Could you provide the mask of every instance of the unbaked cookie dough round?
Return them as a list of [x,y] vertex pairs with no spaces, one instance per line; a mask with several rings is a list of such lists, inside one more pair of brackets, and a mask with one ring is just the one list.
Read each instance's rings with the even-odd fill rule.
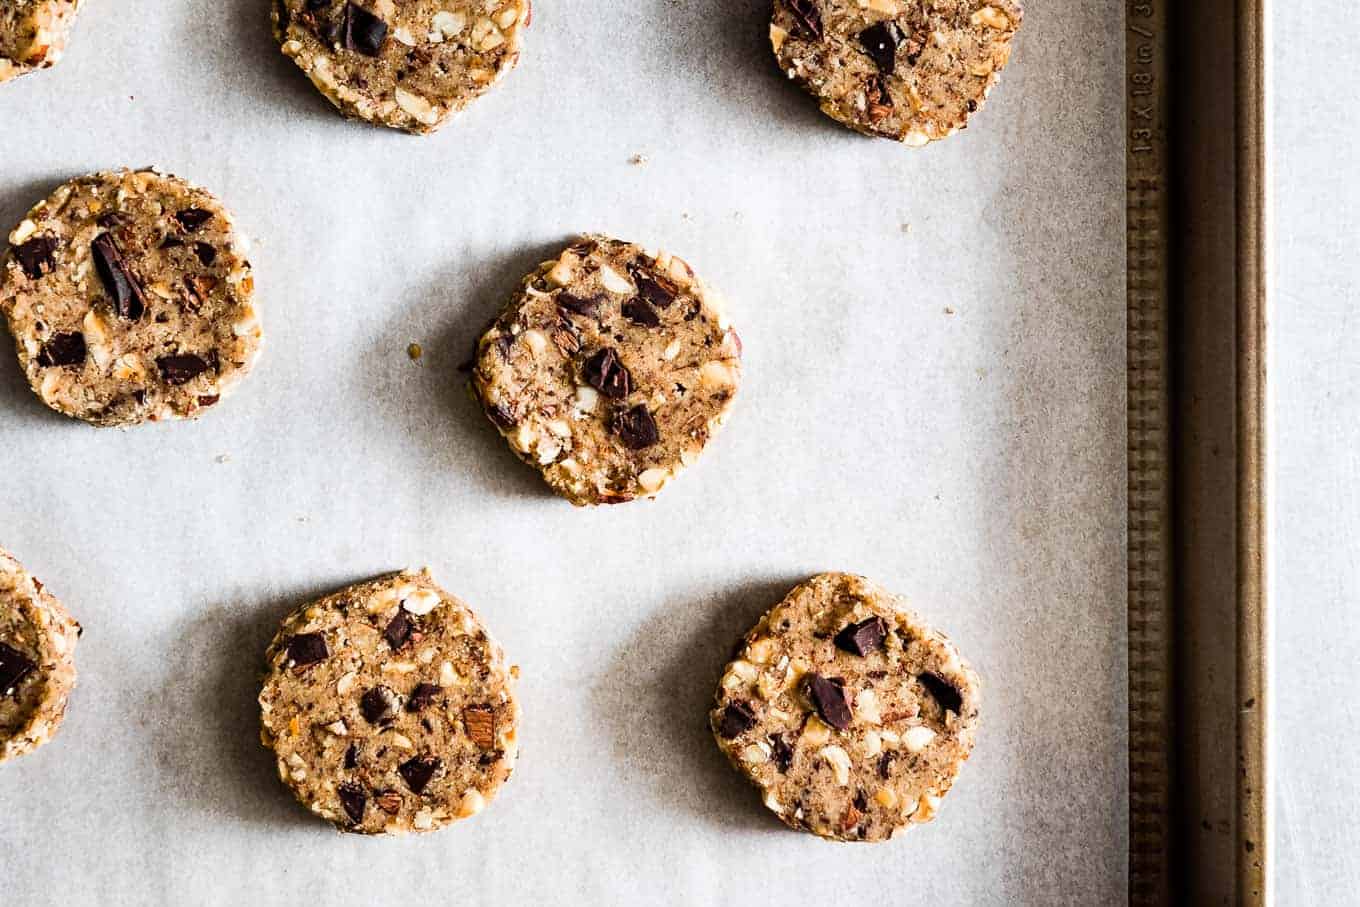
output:
[[1022,20],[1022,7],[1016,0],[774,0],[770,39],[781,69],[820,100],[823,113],[866,135],[893,138],[915,147],[946,137],[966,127],[969,116],[981,107],[1010,56],[1011,42]]
[[0,84],[35,70],[53,67],[62,57],[75,19],[83,0],[3,0],[0,4]]
[[253,302],[254,283],[242,242],[226,209],[209,193],[175,177],[150,170],[123,170],[83,176],[61,186],[35,207],[9,235],[11,247],[0,261],[0,306],[16,342],[19,359],[33,389],[48,406],[67,415],[101,426],[124,426],[143,422],[195,417],[230,393],[248,372],[259,353],[262,332]]
[[519,709],[510,686],[519,669],[505,666],[503,653],[466,604],[439,588],[427,571],[398,573],[348,588],[301,608],[285,619],[267,652],[268,670],[259,699],[263,744],[275,753],[280,777],[308,809],[347,832],[384,835],[431,831],[481,812],[510,777],[516,760]]
[[765,805],[791,827],[841,841],[882,841],[908,825],[929,822],[971,751],[978,717],[979,679],[944,635],[924,625],[897,597],[862,577],[832,572],[819,575],[796,587],[746,634],[734,660],[726,667],[709,720],[720,749],[762,792]]
[[64,716],[69,696],[76,683],[74,652],[81,629],[56,599],[8,553],[0,549],[0,762],[28,753],[50,740],[57,732]]
[[520,55],[523,31],[530,25],[532,9],[529,0],[273,0],[274,31],[284,54],[293,59],[318,89],[343,115],[415,133],[431,133],[485,92],[514,67]]
[[521,459],[539,469],[553,490],[577,505],[617,503],[654,495],[684,468],[692,465],[731,410],[740,380],[741,344],[714,297],[682,259],[601,236],[587,236],[526,277],[509,306],[479,340],[472,385],[486,413]]

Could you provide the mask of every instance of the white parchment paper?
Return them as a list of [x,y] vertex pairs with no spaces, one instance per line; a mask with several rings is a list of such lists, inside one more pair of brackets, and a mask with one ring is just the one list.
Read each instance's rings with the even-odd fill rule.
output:
[[[766,42],[767,0],[541,1],[520,68],[444,133],[422,139],[342,121],[273,46],[265,0],[91,0],[60,67],[0,88],[0,220],[6,229],[59,181],[93,169],[154,163],[216,191],[251,236],[267,343],[264,359],[236,396],[199,422],[99,431],[50,413],[31,395],[11,355],[0,355],[0,537],[84,622],[79,685],[58,741],[0,769],[0,889],[21,904],[1089,904],[1122,902],[1127,882],[1121,12],[1116,0],[1034,1],[1006,77],[970,131],[918,152],[835,127],[775,71]],[[523,671],[524,751],[517,776],[483,816],[434,836],[388,841],[342,837],[295,805],[257,741],[256,690],[264,646],[283,613],[310,597],[386,570],[424,564],[475,607]],[[467,401],[458,364],[521,275],[578,231],[600,230],[677,251],[728,297],[748,353],[737,413],[698,465],[654,502],[582,512],[548,495]],[[724,762],[705,731],[705,708],[734,639],[798,580],[826,568],[862,572],[905,594],[969,656],[986,680],[980,744],[936,821],[884,846],[836,846],[783,830]]]

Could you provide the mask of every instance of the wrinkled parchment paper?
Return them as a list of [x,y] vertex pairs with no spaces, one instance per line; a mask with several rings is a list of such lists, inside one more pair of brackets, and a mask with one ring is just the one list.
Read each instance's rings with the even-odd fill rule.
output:
[[[1122,902],[1127,878],[1121,9],[1114,0],[1031,3],[1011,69],[969,131],[919,152],[839,129],[774,69],[766,42],[766,0],[541,1],[520,68],[444,133],[421,139],[340,120],[271,42],[265,0],[90,0],[60,67],[0,88],[0,217],[6,230],[59,181],[93,169],[154,163],[217,192],[250,236],[267,339],[264,359],[237,394],[198,423],[98,431],[50,413],[31,395],[11,355],[0,356],[0,538],[84,622],[79,686],[57,741],[0,769],[0,886],[20,904],[1089,904]],[[474,606],[523,671],[524,751],[517,776],[484,815],[437,835],[394,841],[342,837],[295,805],[257,741],[255,696],[263,649],[281,615],[310,597],[393,568],[424,565]],[[520,276],[578,231],[602,231],[675,250],[727,296],[748,353],[737,413],[698,465],[654,502],[581,512],[548,495],[468,402],[457,366]],[[884,846],[836,846],[784,830],[722,760],[705,731],[705,707],[733,641],[794,582],[826,568],[862,572],[905,594],[972,659],[986,681],[980,744],[936,821]]]

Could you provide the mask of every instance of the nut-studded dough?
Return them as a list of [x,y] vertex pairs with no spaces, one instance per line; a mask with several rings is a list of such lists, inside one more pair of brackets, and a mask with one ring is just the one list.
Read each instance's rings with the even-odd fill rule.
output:
[[82,628],[38,580],[26,572],[12,556],[0,548],[0,762],[30,752],[54,737],[63,719],[70,694],[76,683],[74,650]]
[[719,746],[737,768],[761,790],[765,805],[793,828],[842,841],[882,841],[909,825],[929,821],[972,750],[978,714],[978,678],[944,635],[929,628],[895,596],[862,577],[835,573],[818,575],[795,588],[748,632],[736,657],[725,669],[709,720]]
[[517,755],[518,709],[503,654],[465,603],[438,588],[428,571],[398,573],[348,588],[301,608],[285,619],[267,652],[268,670],[259,699],[262,715],[262,742],[275,753],[280,777],[307,808],[346,831],[373,835],[431,831],[480,812],[510,777]]
[[196,416],[231,392],[254,364],[263,335],[253,303],[254,281],[230,215],[212,195],[178,178],[149,170],[123,170],[83,176],[61,186],[35,207],[9,235],[11,247],[0,260],[0,306],[16,342],[19,359],[35,392],[52,409],[97,425],[115,426]]
[[49,68],[59,62],[64,52],[72,26],[83,0],[0,0],[0,84],[35,70]]
[[273,0],[273,29],[284,54],[295,61],[322,94],[346,116],[419,134],[434,131],[491,87],[517,64],[523,35],[531,20],[531,0]]
[[1022,20],[1022,9],[1017,0],[774,0],[770,39],[781,69],[819,99],[824,113],[865,135],[893,138],[915,147],[946,137],[965,127],[969,116],[982,105],[1009,58],[1012,39]]
[[618,503],[656,495],[665,484],[694,462],[731,410],[740,379],[741,344],[710,292],[682,259],[668,254],[653,255],[634,245],[600,236],[587,236],[526,277],[511,304],[479,340],[472,385],[487,414],[523,460],[539,469],[553,489],[576,505]]

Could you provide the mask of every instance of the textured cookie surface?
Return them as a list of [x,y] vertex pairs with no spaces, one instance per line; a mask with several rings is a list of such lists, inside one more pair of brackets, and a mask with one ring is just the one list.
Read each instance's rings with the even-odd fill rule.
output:
[[149,170],[123,171],[87,175],[65,184],[31,210],[9,237],[11,247],[0,260],[0,310],[7,318],[21,364],[36,394],[55,410],[100,426],[195,417],[233,390],[255,362],[262,334],[253,303],[253,279],[230,215],[212,195],[177,178]]
[[487,414],[522,460],[538,468],[553,489],[577,505],[617,503],[654,495],[685,467],[691,466],[730,412],[739,383],[741,344],[710,293],[683,260],[668,254],[653,255],[632,244],[589,235],[527,277],[509,306],[479,341],[472,384]]
[[909,825],[929,821],[972,749],[978,712],[978,679],[946,637],[926,626],[893,595],[859,576],[834,573],[819,575],[796,587],[745,636],[737,655],[724,672],[709,720],[720,749],[762,792],[765,805],[791,827],[842,841],[882,841]]
[[37,69],[50,68],[61,59],[82,0],[0,0],[0,84]]
[[274,0],[272,15],[275,33],[284,54],[292,58],[327,99],[347,116],[416,133],[432,132],[486,91],[515,65],[521,52],[522,34],[532,18],[529,0]]
[[819,99],[824,113],[863,134],[897,139],[915,147],[943,138],[965,127],[969,116],[981,106],[1009,58],[1012,39],[1021,22],[1022,8],[1015,0],[775,0],[770,39],[781,69]]
[[77,681],[73,654],[81,629],[57,600],[8,553],[0,549],[0,762],[30,752],[53,738],[63,720],[69,696]]
[[398,834],[433,830],[480,812],[511,774],[516,759],[519,712],[501,650],[465,604],[438,587],[427,572],[395,574],[348,588],[302,608],[286,618],[267,652],[268,670],[260,696],[263,743],[275,752],[280,777],[306,807],[346,831],[370,834]]

